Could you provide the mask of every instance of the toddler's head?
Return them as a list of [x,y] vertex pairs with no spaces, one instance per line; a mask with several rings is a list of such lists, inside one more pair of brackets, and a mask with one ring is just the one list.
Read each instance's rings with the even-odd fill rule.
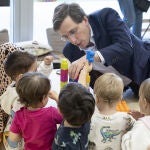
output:
[[120,100],[121,100],[123,92],[123,89],[124,87],[122,79],[117,75],[113,73],[106,73],[102,75],[96,80],[96,81],[94,85],[94,92],[96,96],[96,99],[98,99],[102,101],[103,103],[108,104],[110,105],[115,103],[115,104]]
[[140,111],[141,113],[146,115],[150,115],[150,78],[149,78],[144,81],[142,83],[139,90],[139,101]]
[[50,56],[46,56],[45,55],[44,60],[45,65],[50,65],[52,62],[54,58],[52,57],[54,56],[48,55]]
[[60,111],[64,117],[65,120],[70,124],[74,126],[80,126],[84,124],[85,123],[90,120],[95,108],[95,101],[93,96],[85,87],[78,83],[73,82],[66,85],[61,91],[59,97],[58,106],[60,110]]
[[32,71],[30,72],[35,71],[37,70],[37,66],[36,57],[31,54],[27,53],[29,52],[19,51],[15,51],[9,55],[6,60],[4,66],[5,71],[8,76],[11,77],[12,80],[16,81],[19,75],[24,74],[25,72]]
[[12,82],[11,79],[6,73],[4,69],[4,62],[6,58],[7,58],[9,54],[13,52],[13,51],[20,50],[20,47],[18,47],[11,43],[3,43],[5,44],[0,44],[0,75],[1,73],[0,77],[1,75],[0,80],[0,95],[1,95],[5,92],[8,85]]
[[27,107],[38,108],[40,106],[44,107],[46,105],[48,98],[48,93],[51,87],[49,79],[44,75],[40,73],[34,72],[27,72],[29,73],[25,73],[18,82],[16,86],[16,90],[19,96],[19,101],[25,105]]

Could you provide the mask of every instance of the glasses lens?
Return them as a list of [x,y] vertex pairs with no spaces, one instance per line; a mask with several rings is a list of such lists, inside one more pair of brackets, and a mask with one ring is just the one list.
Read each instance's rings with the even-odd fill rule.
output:
[[64,37],[61,37],[62,42],[63,41],[67,41],[68,40]]
[[71,37],[74,37],[77,33],[77,28],[73,29],[68,33],[69,34],[65,36],[61,36],[61,40],[64,41],[69,41],[67,40]]

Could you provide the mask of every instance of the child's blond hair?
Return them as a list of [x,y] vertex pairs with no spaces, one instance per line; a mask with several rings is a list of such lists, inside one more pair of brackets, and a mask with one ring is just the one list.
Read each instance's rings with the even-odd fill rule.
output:
[[145,80],[144,80],[141,85],[139,91],[139,95],[140,95],[144,96],[142,97],[145,98],[148,103],[150,103],[150,78],[149,78]]
[[111,103],[114,101],[119,101],[117,100],[121,99],[123,91],[124,86],[123,83],[122,79],[117,75],[113,73],[106,73],[102,75],[96,80],[96,81],[94,85],[94,92],[96,95],[96,97],[101,99],[106,102]]

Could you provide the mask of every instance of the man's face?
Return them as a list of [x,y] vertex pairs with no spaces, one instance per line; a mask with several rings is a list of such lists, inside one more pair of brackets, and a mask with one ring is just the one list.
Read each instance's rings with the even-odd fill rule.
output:
[[63,22],[62,23],[59,30],[58,29],[58,33],[62,36],[61,37],[68,40],[73,44],[79,47],[84,49],[89,44],[90,38],[90,28],[88,20],[87,16],[86,18],[85,16],[83,20],[80,24],[79,22],[78,24],[73,21],[70,16],[67,16]]

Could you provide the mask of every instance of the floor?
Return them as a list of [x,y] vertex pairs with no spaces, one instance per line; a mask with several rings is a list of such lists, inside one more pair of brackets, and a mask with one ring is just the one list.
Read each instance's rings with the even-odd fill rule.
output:
[[138,99],[136,95],[135,97],[131,89],[129,89],[124,93],[123,97],[125,101],[126,100],[127,103],[129,107],[129,109],[134,110],[139,110],[139,108]]

